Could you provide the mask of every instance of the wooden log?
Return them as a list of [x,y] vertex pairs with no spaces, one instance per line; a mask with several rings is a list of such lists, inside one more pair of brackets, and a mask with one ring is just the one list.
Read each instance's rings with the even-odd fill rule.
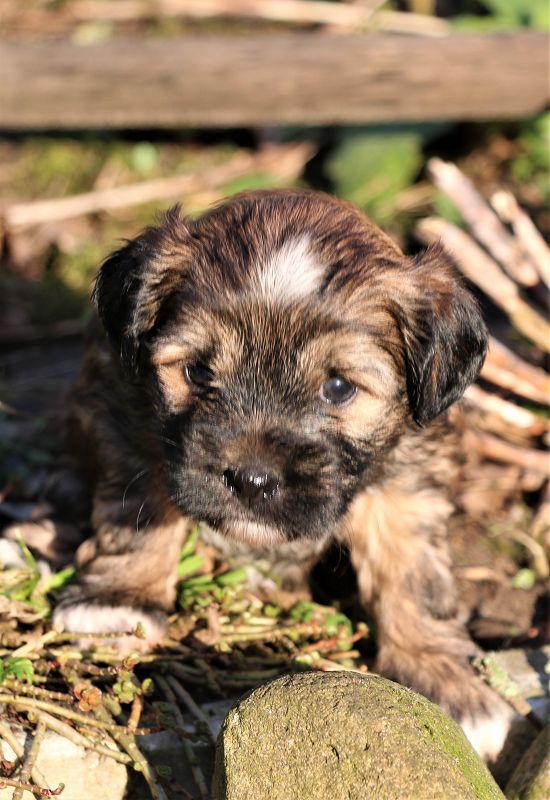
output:
[[188,126],[216,127],[299,123],[308,124],[357,123],[417,120],[515,118],[533,114],[547,106],[550,92],[546,78],[547,44],[545,33],[527,31],[487,36],[458,34],[428,40],[423,37],[377,34],[336,36],[306,33],[263,34],[244,37],[197,36],[144,40],[121,39],[85,46],[65,41],[0,43],[0,129],[158,128]]

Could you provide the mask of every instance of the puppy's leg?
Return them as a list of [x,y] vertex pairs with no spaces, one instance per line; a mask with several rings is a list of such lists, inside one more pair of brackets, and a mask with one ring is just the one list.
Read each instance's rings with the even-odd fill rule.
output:
[[140,622],[145,630],[145,638],[125,637],[117,640],[118,648],[125,651],[136,649],[146,650],[157,645],[165,631],[165,615],[174,605],[178,562],[182,543],[192,524],[171,506],[156,516],[148,513],[143,502],[138,499],[121,501],[121,492],[115,501],[100,485],[96,493],[92,522],[96,535],[81,546],[77,554],[79,569],[77,581],[64,594],[53,617],[67,629],[84,633],[133,631]]
[[452,507],[441,494],[425,492],[405,496],[394,490],[362,495],[354,504],[347,522],[351,541],[351,555],[363,601],[368,605],[376,621],[378,649],[377,669],[381,673],[427,696],[460,722],[473,745],[485,759],[494,760],[503,746],[513,718],[512,709],[478,677],[470,665],[470,658],[480,652],[456,617],[456,596],[445,535],[445,524]]

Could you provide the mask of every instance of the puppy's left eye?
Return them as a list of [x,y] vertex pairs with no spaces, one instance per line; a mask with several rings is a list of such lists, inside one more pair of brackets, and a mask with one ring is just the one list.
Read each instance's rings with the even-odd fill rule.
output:
[[357,393],[357,387],[342,378],[335,376],[323,383],[320,390],[321,399],[328,404],[333,405],[342,405],[351,401]]
[[196,364],[185,365],[185,376],[188,383],[194,388],[201,390],[209,389],[214,376],[212,370],[211,370],[203,364],[198,363]]

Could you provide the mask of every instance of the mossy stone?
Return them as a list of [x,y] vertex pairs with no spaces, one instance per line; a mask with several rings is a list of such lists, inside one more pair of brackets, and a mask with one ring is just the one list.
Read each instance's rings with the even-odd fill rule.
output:
[[502,793],[458,726],[438,707],[414,692],[380,677],[340,671],[301,673],[276,679],[245,696],[227,716],[218,740],[213,787],[213,800],[415,800],[502,800]]
[[506,797],[510,800],[548,800],[550,796],[550,725],[542,730],[522,758],[506,786]]

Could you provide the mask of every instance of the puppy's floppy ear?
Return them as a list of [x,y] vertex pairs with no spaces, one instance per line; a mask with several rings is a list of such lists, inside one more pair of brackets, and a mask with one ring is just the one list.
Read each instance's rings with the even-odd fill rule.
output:
[[139,236],[111,255],[102,266],[96,280],[93,295],[101,321],[113,348],[118,352],[124,365],[134,370],[137,366],[141,343],[146,334],[154,327],[163,305],[176,288],[181,280],[185,266],[186,243],[188,239],[188,231],[178,205],[167,212],[161,225],[147,229]]
[[464,284],[441,247],[436,245],[411,262],[409,277],[414,287],[414,299],[409,301],[402,327],[405,346],[405,358],[408,396],[414,420],[420,424],[429,422],[460,398],[468,386],[477,378],[485,357],[487,346],[487,331],[477,301]]

